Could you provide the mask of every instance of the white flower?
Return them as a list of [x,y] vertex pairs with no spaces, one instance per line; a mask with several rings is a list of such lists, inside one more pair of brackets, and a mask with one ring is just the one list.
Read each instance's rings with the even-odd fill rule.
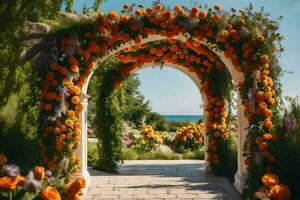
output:
[[34,177],[34,173],[31,171],[30,171],[25,180],[24,185],[25,190],[32,193],[39,193],[41,191],[42,187],[42,186],[41,182],[35,179]]

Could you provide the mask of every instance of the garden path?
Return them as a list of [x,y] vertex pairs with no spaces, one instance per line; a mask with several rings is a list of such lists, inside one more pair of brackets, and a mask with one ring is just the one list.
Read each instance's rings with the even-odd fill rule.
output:
[[121,199],[188,199],[201,200],[216,199],[237,200],[241,199],[240,195],[225,177],[216,176],[209,173],[205,173],[204,165],[204,161],[198,160],[136,160],[132,161],[125,161],[123,165],[119,167],[119,174],[114,174],[106,173],[90,169],[91,179],[90,187],[83,198],[83,200]]

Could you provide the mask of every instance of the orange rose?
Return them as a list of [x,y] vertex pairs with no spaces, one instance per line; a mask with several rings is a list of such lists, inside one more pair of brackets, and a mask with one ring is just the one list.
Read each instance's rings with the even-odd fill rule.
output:
[[36,180],[43,180],[45,176],[45,168],[41,166],[36,166],[33,170],[34,176]]
[[275,186],[276,185],[279,183],[279,180],[277,175],[273,173],[266,173],[266,174],[262,176],[262,181],[265,186],[270,188],[271,187]]
[[0,154],[0,168],[6,164],[7,163],[7,159],[5,155],[4,154]]
[[0,178],[0,191],[5,190],[13,190],[17,188],[15,187],[22,185],[24,183],[25,177],[21,176],[17,176],[13,178],[11,177],[5,177],[7,176]]
[[72,127],[73,125],[73,121],[71,119],[67,119],[65,122],[65,125],[69,127]]
[[288,186],[287,186],[283,184],[278,184],[280,185],[275,185],[275,186],[271,188],[270,193],[271,197],[275,199],[276,200],[287,200],[291,199],[291,193]]
[[68,198],[68,200],[72,200],[77,198],[75,197],[80,193],[81,189],[82,189],[86,186],[85,181],[83,178],[79,178],[77,179],[71,184],[67,190]]
[[42,195],[42,199],[45,200],[61,200],[61,197],[59,193],[56,188],[49,186],[47,188],[43,190]]

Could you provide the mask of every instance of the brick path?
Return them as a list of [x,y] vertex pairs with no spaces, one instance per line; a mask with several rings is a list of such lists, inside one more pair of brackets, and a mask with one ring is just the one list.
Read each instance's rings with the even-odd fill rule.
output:
[[204,162],[197,160],[156,160],[140,161],[136,161],[125,161],[124,165],[119,168],[119,174],[110,174],[90,169],[91,179],[91,184],[83,199],[84,200],[121,199],[187,199],[202,200],[215,199],[240,200],[241,198],[239,194],[227,180],[226,178],[204,173]]

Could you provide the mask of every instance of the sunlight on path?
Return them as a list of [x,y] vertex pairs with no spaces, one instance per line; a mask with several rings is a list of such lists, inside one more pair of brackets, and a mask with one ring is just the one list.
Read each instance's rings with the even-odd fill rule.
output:
[[220,199],[237,200],[241,199],[239,194],[227,180],[226,178],[217,176],[210,174],[205,174],[204,169],[204,161],[194,160],[154,160],[142,161],[125,161],[124,165],[119,168],[119,174],[118,175],[106,173],[90,169],[91,177],[91,186],[83,199],[86,200],[99,199]]

